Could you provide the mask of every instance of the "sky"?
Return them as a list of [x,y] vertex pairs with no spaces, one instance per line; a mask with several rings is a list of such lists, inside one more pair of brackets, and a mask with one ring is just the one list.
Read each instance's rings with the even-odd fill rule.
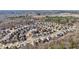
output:
[[51,9],[56,10],[58,9],[59,10],[65,10],[63,9],[68,10],[72,10],[76,9],[74,10],[79,9],[79,0],[0,0],[0,9],[3,10],[7,9],[8,10],[53,10]]

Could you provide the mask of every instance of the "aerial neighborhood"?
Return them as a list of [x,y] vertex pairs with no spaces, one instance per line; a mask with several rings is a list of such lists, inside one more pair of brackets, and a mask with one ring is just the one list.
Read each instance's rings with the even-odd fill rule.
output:
[[21,11],[23,10],[17,10],[9,11],[5,10],[7,11],[0,11],[0,17],[1,15],[0,20],[0,49],[68,49],[79,48],[79,11],[75,11],[74,9],[74,11],[70,10],[68,11],[64,10],[60,11],[62,10],[37,10],[39,11],[35,10],[27,10]]

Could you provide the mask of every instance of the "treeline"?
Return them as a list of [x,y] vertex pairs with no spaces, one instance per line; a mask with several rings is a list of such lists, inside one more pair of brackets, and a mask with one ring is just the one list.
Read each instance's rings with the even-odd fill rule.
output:
[[24,19],[31,19],[32,17],[33,16],[24,15],[22,16],[17,16],[7,17],[7,19],[13,20],[21,18]]
[[72,23],[76,22],[77,19],[79,19],[78,17],[68,16],[63,17],[65,16],[46,16],[45,21],[58,23],[61,24]]

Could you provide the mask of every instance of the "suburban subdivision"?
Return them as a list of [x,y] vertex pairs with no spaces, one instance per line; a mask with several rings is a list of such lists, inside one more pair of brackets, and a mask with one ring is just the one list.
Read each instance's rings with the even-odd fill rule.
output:
[[0,10],[0,49],[78,49],[79,47],[79,10]]

